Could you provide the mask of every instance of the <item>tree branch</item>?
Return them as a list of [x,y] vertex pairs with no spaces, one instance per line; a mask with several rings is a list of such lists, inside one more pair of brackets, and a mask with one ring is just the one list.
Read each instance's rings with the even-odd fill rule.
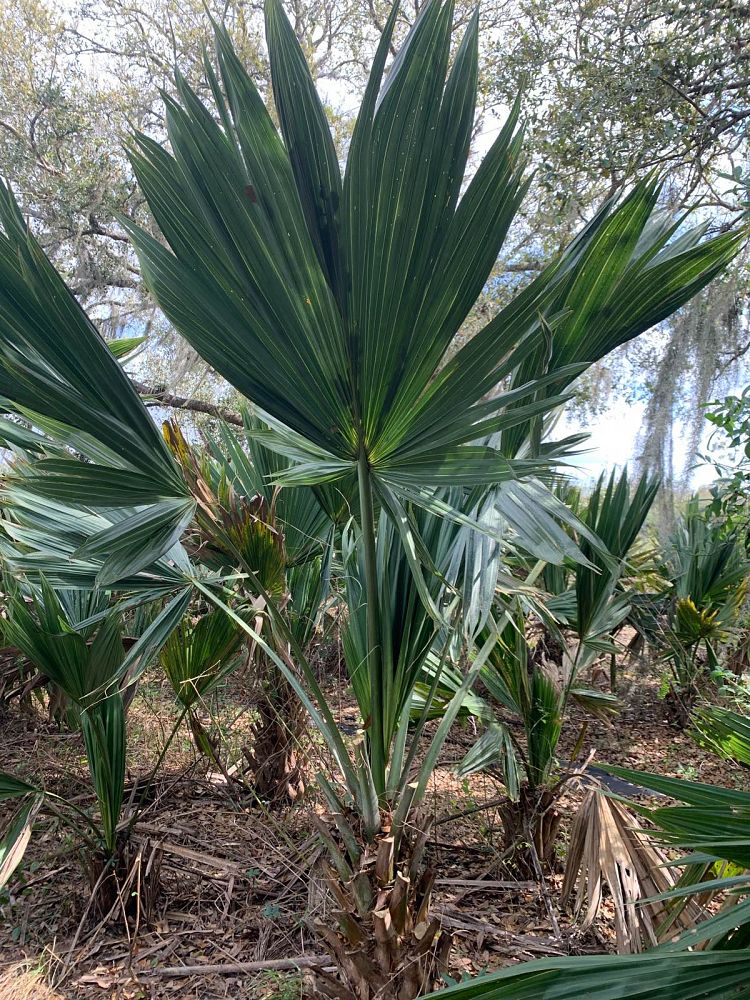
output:
[[150,386],[131,378],[132,383],[139,395],[151,401],[151,405],[158,405],[201,413],[217,418],[235,426],[244,427],[242,418],[240,414],[218,405],[195,398],[180,396],[168,392],[164,386]]
[[81,235],[96,235],[103,236],[109,239],[120,242],[129,243],[130,241],[126,235],[120,234],[104,228],[99,221],[93,214],[89,214],[89,228],[81,230]]
[[501,266],[503,271],[509,273],[526,273],[540,271],[544,269],[546,261],[528,260],[514,263],[507,263]]

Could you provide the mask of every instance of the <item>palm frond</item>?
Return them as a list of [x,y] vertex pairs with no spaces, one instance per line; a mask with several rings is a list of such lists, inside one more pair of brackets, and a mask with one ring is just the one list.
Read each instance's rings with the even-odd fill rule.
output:
[[[676,880],[670,869],[666,867],[667,855],[651,842],[649,831],[642,829],[619,801],[593,790],[588,792],[576,815],[571,833],[562,892],[563,906],[571,899],[577,887],[574,909],[579,915],[585,910],[581,928],[591,927],[600,909],[605,885],[613,903],[618,953],[642,952],[658,944],[662,922],[669,919],[664,895],[675,886]],[[692,927],[701,910],[694,903],[679,914],[676,928],[670,920],[671,933]]]
[[171,632],[161,649],[159,661],[178,699],[185,708],[189,708],[208,694],[237,666],[239,659],[237,655],[241,637],[236,625],[223,611],[216,609],[200,617],[194,622],[186,618]]
[[0,301],[3,316],[0,326],[0,393],[17,408],[54,420],[106,446],[112,470],[131,476],[134,491],[160,493],[162,497],[185,496],[184,486],[154,424],[122,368],[28,230],[9,188],[0,184],[0,220],[4,232],[0,234]]
[[545,959],[526,963],[456,985],[440,993],[452,1000],[537,1000],[541,995],[547,1000],[567,1000],[587,996],[595,996],[604,1000],[651,1000],[656,997],[686,1000],[725,1000],[750,996],[750,987],[747,982],[747,963],[750,958],[750,950],[732,952],[685,953],[677,955],[652,953],[635,956],[594,956]]
[[750,719],[736,712],[717,706],[706,705],[698,708],[693,714],[694,738],[699,745],[710,749],[719,756],[727,760],[731,760],[750,768]]

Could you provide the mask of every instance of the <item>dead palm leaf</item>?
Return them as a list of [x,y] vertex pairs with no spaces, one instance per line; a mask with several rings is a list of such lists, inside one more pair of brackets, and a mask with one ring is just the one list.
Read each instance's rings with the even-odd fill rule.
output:
[[660,927],[668,921],[671,928],[681,930],[692,926],[702,910],[693,902],[678,915],[676,921],[664,900],[644,901],[674,888],[676,881],[664,852],[651,842],[648,831],[641,827],[622,803],[593,789],[586,796],[574,820],[562,892],[563,906],[569,901],[575,891],[574,911],[578,916],[585,910],[582,928],[590,927],[600,911],[604,887],[608,888],[613,903],[617,951],[622,954],[641,952],[658,943]]

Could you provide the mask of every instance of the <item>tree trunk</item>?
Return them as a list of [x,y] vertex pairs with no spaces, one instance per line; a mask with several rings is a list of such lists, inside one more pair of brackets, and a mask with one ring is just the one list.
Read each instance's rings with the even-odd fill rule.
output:
[[524,878],[537,878],[553,870],[555,866],[555,845],[561,822],[561,816],[556,807],[556,795],[548,788],[535,789],[525,783],[520,788],[518,801],[504,803],[499,807],[503,825],[503,847],[510,855],[511,863]]
[[680,730],[684,729],[689,723],[693,708],[700,694],[697,686],[691,685],[690,687],[678,689],[671,685],[664,698],[664,704],[668,722],[673,727]]
[[252,744],[245,752],[256,793],[263,800],[273,805],[279,805],[298,799],[304,794],[305,784],[300,747],[306,731],[306,712],[291,686],[276,667],[259,654],[256,660],[259,673],[259,692],[257,702],[258,720],[254,723]]
[[[330,829],[321,821],[319,827],[337,870],[326,867],[326,883],[337,905],[332,914],[336,925],[316,920],[315,930],[334,954],[339,971],[338,978],[322,972],[315,974],[318,991],[338,1000],[412,1000],[434,990],[441,972],[446,969],[452,941],[451,936],[441,929],[440,921],[429,913],[435,873],[421,864],[432,821],[424,814],[415,814],[408,822],[409,833],[399,837],[388,830],[383,832],[362,851],[355,869],[350,868]],[[338,829],[348,826],[347,821],[339,816]]]

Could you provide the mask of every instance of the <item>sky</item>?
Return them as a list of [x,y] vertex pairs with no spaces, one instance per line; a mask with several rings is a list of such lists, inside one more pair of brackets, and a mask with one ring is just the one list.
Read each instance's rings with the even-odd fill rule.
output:
[[[556,428],[558,437],[584,430],[590,434],[585,453],[578,457],[577,469],[573,470],[575,477],[584,481],[596,478],[602,471],[635,463],[638,455],[638,438],[643,426],[645,411],[645,403],[641,401],[631,403],[620,399],[611,400],[606,412],[597,417],[587,419],[585,423],[574,417],[563,418]],[[687,431],[682,436],[678,425],[673,428],[675,468],[683,468],[689,443]],[[703,465],[694,470],[691,479],[691,487],[697,488],[711,482],[715,477],[715,472],[711,467]]]

